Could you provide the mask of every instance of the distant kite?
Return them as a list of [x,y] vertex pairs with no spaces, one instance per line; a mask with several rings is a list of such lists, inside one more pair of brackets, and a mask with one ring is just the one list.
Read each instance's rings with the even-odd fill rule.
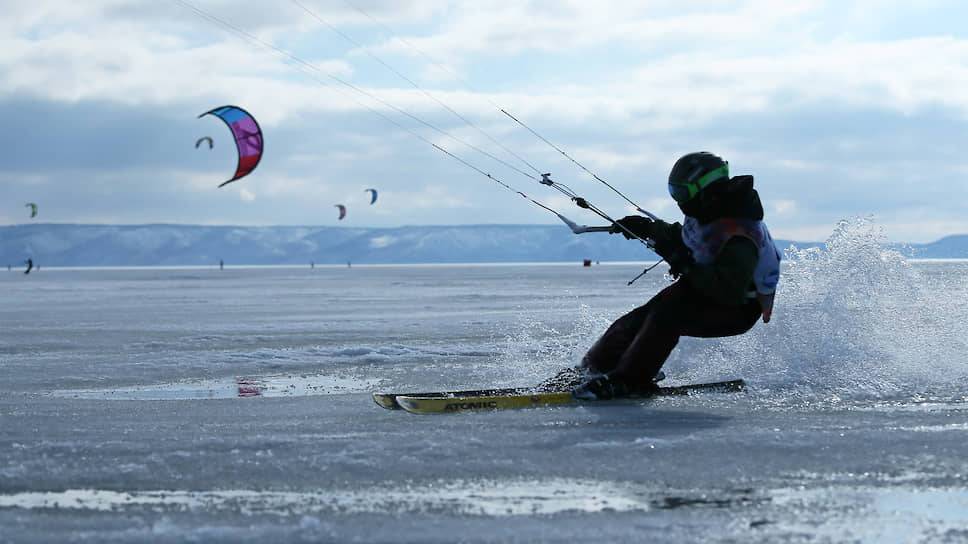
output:
[[371,198],[370,203],[371,205],[375,203],[378,197],[378,194],[376,189],[368,188],[370,189],[365,189],[365,192],[371,192]]
[[214,143],[212,138],[208,136],[203,136],[205,137],[200,138],[196,141],[195,148],[198,149],[202,143],[207,141],[209,149],[213,149]]
[[218,117],[227,124],[234,136],[239,156],[236,171],[232,178],[218,186],[222,187],[251,173],[258,165],[262,157],[264,143],[261,129],[253,116],[243,109],[236,106],[229,105],[217,108],[200,115],[199,118],[210,114]]
[[338,219],[341,220],[345,219],[346,213],[346,208],[343,204],[338,204],[334,206],[339,209],[339,215]]
[[36,217],[36,216],[38,212],[38,207],[36,203],[28,203],[24,206],[30,208],[31,212],[30,213],[30,217],[32,218]]

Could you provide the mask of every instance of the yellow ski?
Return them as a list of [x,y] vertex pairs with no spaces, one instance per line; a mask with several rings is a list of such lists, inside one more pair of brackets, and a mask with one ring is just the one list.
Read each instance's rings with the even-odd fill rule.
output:
[[[379,399],[375,393],[374,400],[383,407],[382,399],[388,405],[392,398],[397,406],[411,413],[424,414],[515,409],[585,403],[574,398],[571,392],[544,392],[508,389],[510,390],[472,391],[448,393],[435,393],[386,395]],[[625,401],[666,396],[680,396],[702,391],[727,393],[743,391],[746,383],[740,379],[728,381],[665,387],[661,387],[652,392],[614,399],[618,401]],[[606,403],[611,401],[587,401],[588,404]]]
[[400,409],[396,399],[403,396],[424,398],[425,397],[468,397],[501,396],[522,394],[531,394],[538,391],[535,387],[517,387],[515,388],[507,388],[459,391],[428,392],[418,393],[390,393],[374,392],[372,395],[374,402],[382,408],[393,410]]
[[420,414],[509,409],[515,409],[554,405],[570,404],[576,401],[571,392],[536,393],[487,396],[432,397],[399,396],[395,399],[399,406],[408,412]]

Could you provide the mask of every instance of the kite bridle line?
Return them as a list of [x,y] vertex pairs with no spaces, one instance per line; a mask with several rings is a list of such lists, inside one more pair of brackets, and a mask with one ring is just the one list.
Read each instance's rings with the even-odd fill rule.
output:
[[[653,242],[639,236],[563,184],[553,181],[548,174],[542,174],[535,167],[438,99],[422,89],[414,82],[372,54],[368,53],[382,64],[468,124],[541,175],[540,179],[512,165],[477,146],[463,140],[403,109],[398,107],[351,83],[322,70],[313,64],[288,51],[255,36],[241,28],[199,8],[186,0],[172,0],[203,18],[250,43],[293,61],[298,69],[322,86],[332,87],[315,75],[322,75],[450,139],[478,152],[536,182],[554,188],[572,200],[578,206],[594,213],[610,223],[610,227],[592,227],[574,228],[575,223],[550,207],[539,202],[494,176],[383,113],[353,97],[354,102],[415,137],[538,206],[554,214],[569,226],[576,234],[616,229],[637,240],[652,250]],[[655,215],[641,208],[612,186],[594,174],[563,151],[502,109],[497,108],[503,113],[556,149],[564,156],[621,196],[638,210],[654,220],[658,219]],[[358,47],[362,46],[321,19],[297,0],[291,0],[298,6],[332,29]],[[659,260],[630,282],[630,284],[663,261]]]

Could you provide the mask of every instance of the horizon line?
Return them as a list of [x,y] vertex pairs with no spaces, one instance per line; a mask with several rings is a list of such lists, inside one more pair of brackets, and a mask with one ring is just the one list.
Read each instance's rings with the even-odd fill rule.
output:
[[[259,225],[227,224],[173,223],[158,222],[138,223],[107,223],[31,222],[0,225],[0,228],[12,228],[49,226],[76,227],[146,227],[155,226],[189,228],[250,228],[254,229],[269,228],[311,229],[380,230],[390,230],[408,228],[427,228],[502,227],[529,228],[566,226],[559,223],[482,223],[429,225],[409,224],[394,226],[361,226],[339,225],[296,225],[274,224]],[[968,236],[968,233],[951,233],[929,242],[912,242],[904,241],[888,242],[889,245],[912,246],[922,246],[931,245],[950,238]],[[784,238],[778,238],[783,241],[802,244],[820,244],[825,242],[814,240],[800,240]]]

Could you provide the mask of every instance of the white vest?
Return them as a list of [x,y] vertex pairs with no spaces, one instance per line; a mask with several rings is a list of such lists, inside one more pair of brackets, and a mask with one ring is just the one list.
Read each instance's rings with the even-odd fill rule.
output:
[[686,215],[682,230],[682,238],[697,263],[707,265],[712,264],[728,240],[736,236],[741,236],[750,240],[757,246],[758,260],[753,279],[757,291],[750,294],[760,300],[764,322],[769,322],[772,315],[774,297],[779,278],[781,256],[765,224],[761,221],[745,219],[723,218],[702,226],[695,218]]

